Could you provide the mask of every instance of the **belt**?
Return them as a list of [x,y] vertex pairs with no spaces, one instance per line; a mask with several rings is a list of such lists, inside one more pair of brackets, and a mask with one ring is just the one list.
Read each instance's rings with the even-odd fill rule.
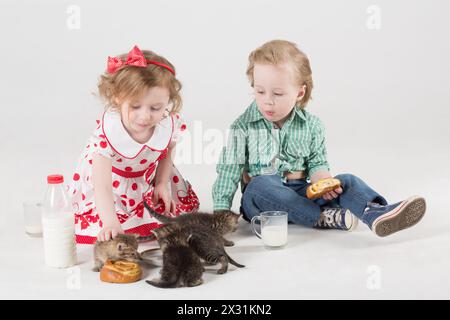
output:
[[[286,177],[287,180],[291,180],[307,178],[304,171],[288,172],[287,171],[283,173],[283,176]],[[244,170],[242,178],[244,184],[248,184],[249,182],[253,177],[250,177],[246,171]]]
[[287,180],[291,180],[300,179],[306,178],[304,171],[298,171],[294,172],[284,172],[283,175]]

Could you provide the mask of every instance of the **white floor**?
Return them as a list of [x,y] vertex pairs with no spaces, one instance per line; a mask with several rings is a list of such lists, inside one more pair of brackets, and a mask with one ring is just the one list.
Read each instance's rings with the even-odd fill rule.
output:
[[[137,19],[134,6],[113,6],[105,13],[105,1],[53,1],[0,1],[0,8],[3,51],[1,87],[0,147],[0,298],[115,299],[349,299],[450,298],[450,139],[449,42],[441,39],[448,38],[450,1],[415,1],[405,9],[404,1],[377,1],[375,6],[365,1],[271,1],[261,5],[261,1],[218,1],[213,4],[173,1],[150,1],[148,7],[140,5],[143,19]],[[426,198],[428,207],[425,217],[417,226],[386,238],[378,238],[362,224],[355,232],[320,231],[290,225],[288,247],[278,251],[266,251],[244,221],[232,238],[237,246],[227,249],[229,254],[247,267],[241,270],[231,266],[227,275],[218,275],[211,271],[204,273],[204,284],[198,287],[163,290],[148,285],[143,281],[127,285],[113,285],[100,282],[98,274],[92,271],[92,247],[78,247],[79,265],[69,270],[51,270],[44,266],[42,240],[28,237],[24,231],[22,202],[43,198],[48,174],[63,173],[67,180],[72,176],[76,161],[103,107],[94,93],[107,56],[125,52],[135,44],[165,55],[175,64],[183,87],[183,112],[190,132],[176,148],[188,159],[179,169],[192,184],[200,199],[202,210],[212,209],[211,188],[216,176],[215,168],[222,142],[226,142],[226,130],[250,102],[252,91],[245,76],[247,57],[251,50],[274,37],[295,42],[310,56],[315,87],[307,110],[321,119],[326,129],[328,158],[332,174],[355,173],[392,203],[418,193]],[[176,22],[160,32],[150,34],[148,25],[166,25],[168,15]],[[145,279],[157,277],[158,269],[146,270]],[[146,11],[156,8],[159,14],[147,19]],[[286,3],[292,9],[274,16]],[[121,16],[120,30],[112,17]],[[233,206],[236,210],[240,199],[238,194]]]
[[[427,167],[427,172],[415,170],[424,161],[405,151],[384,164],[375,150],[365,150],[364,158],[379,159],[380,170],[374,170],[372,164],[362,161],[358,158],[344,153],[335,157],[335,174],[347,172],[347,168],[360,168],[355,173],[376,190],[380,190],[390,203],[414,194],[423,195],[427,201],[427,213],[420,223],[411,228],[385,238],[379,238],[362,223],[351,233],[334,230],[322,231],[289,225],[289,244],[284,249],[276,251],[265,250],[259,239],[252,235],[248,222],[242,221],[237,233],[229,237],[236,245],[226,250],[234,259],[247,266],[241,270],[231,265],[227,274],[217,275],[212,267],[204,275],[204,285],[192,288],[166,289],[155,288],[142,281],[132,284],[116,285],[100,282],[98,273],[92,272],[92,246],[78,246],[79,263],[75,268],[64,270],[47,268],[44,264],[42,238],[31,238],[25,234],[21,205],[23,201],[42,197],[45,190],[45,175],[54,171],[55,165],[38,152],[33,153],[38,166],[28,166],[11,158],[4,159],[6,167],[17,165],[17,171],[9,170],[3,171],[4,181],[10,181],[16,188],[6,188],[0,193],[5,195],[0,203],[0,248],[1,252],[0,275],[0,298],[67,299],[240,299],[420,299],[450,299],[450,214],[448,205],[450,173],[442,170],[450,160],[450,154],[433,155],[435,165]],[[215,165],[184,165],[179,168],[193,185],[201,201],[201,209],[208,211],[212,209],[211,186],[215,178]],[[145,270],[144,280],[158,277],[158,268]],[[238,191],[233,209],[238,209],[240,195]],[[64,176],[70,177],[71,167],[65,166]],[[142,246],[142,250],[155,245],[148,243]],[[63,158],[57,161],[66,163],[70,161]],[[76,158],[70,154],[66,158]]]
[[[204,284],[195,288],[161,289],[153,287],[142,281],[132,284],[115,285],[101,282],[98,274],[91,271],[92,263],[92,246],[78,246],[78,265],[68,270],[52,269],[45,266],[43,261],[42,238],[32,238],[26,235],[19,224],[1,235],[2,255],[0,278],[0,298],[51,299],[187,299],[359,299],[446,299],[450,298],[450,248],[449,219],[432,219],[449,214],[440,210],[436,202],[428,200],[428,212],[422,221],[414,227],[386,238],[378,238],[362,224],[352,233],[337,231],[320,231],[289,225],[289,245],[282,250],[266,250],[251,232],[247,223],[241,220],[240,230],[230,237],[237,245],[226,250],[237,261],[247,266],[241,270],[231,265],[227,274],[221,275],[216,274],[213,267],[209,267],[204,276]],[[144,279],[158,277],[158,268],[145,269]],[[142,244],[142,250],[152,247],[153,243]]]

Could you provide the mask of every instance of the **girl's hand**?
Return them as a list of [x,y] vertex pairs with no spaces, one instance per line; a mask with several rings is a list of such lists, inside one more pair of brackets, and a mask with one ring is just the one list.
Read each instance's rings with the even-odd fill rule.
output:
[[169,212],[173,214],[175,214],[175,203],[172,199],[170,193],[168,189],[167,184],[162,183],[155,185],[152,200],[155,205],[161,198],[163,202],[165,207],[165,212]]
[[323,199],[330,201],[334,199],[339,197],[340,193],[341,195],[343,191],[341,187],[338,188],[323,195]]
[[124,232],[122,228],[119,223],[119,225],[112,225],[110,226],[104,225],[101,231],[98,233],[97,238],[98,241],[107,241],[114,238],[119,234],[124,234]]

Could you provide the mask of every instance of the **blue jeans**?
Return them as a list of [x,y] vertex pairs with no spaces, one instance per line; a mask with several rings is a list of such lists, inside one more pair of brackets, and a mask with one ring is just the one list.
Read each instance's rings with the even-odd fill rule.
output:
[[375,202],[383,205],[387,204],[386,200],[359,178],[350,174],[342,174],[335,177],[341,181],[343,192],[339,197],[331,201],[320,199],[311,200],[306,198],[306,189],[309,184],[305,179],[288,180],[285,184],[279,175],[262,175],[253,178],[245,188],[242,196],[241,205],[241,211],[244,215],[244,219],[248,220],[264,211],[274,211],[276,210],[288,212],[288,222],[309,227],[313,227],[320,217],[321,207],[340,207],[348,209],[356,216],[361,219],[368,202]]

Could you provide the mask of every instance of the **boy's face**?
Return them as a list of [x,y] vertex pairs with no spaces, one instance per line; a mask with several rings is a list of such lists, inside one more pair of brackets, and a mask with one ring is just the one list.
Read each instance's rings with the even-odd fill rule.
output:
[[264,118],[276,124],[281,127],[289,116],[296,103],[298,97],[302,97],[305,92],[305,86],[298,85],[295,80],[291,65],[287,63],[278,65],[264,64],[255,64],[254,69],[254,87],[255,99],[259,109]]
[[154,126],[160,122],[169,103],[169,92],[167,88],[163,87],[151,87],[138,101],[126,101],[120,105],[122,122],[127,130],[133,138],[145,141],[151,132]]

